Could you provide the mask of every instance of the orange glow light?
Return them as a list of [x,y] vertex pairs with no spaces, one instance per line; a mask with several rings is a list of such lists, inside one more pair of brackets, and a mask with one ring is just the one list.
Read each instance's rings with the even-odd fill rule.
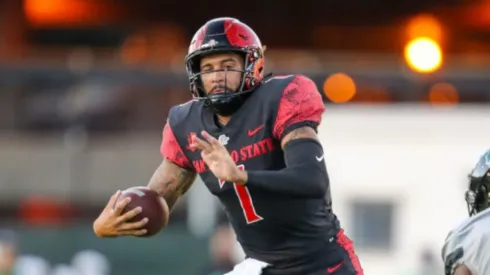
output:
[[432,39],[440,43],[442,39],[443,33],[442,27],[440,23],[437,18],[431,15],[427,14],[422,14],[417,16],[410,20],[407,26],[407,30],[408,40],[412,40],[418,37],[427,37]]
[[145,36],[141,35],[133,35],[126,40],[123,45],[121,51],[121,57],[124,62],[128,64],[135,64],[140,62],[147,58],[148,54],[148,42]]
[[78,0],[24,0],[24,13],[29,22],[34,25],[48,25],[70,23],[82,23],[84,21],[96,19],[100,17],[98,12],[94,11],[95,8],[101,6],[93,2],[89,2]]
[[412,69],[418,72],[424,73],[428,73],[433,72],[440,68],[442,64],[442,51],[439,45],[433,40],[429,38],[425,37],[421,37],[413,40],[409,42],[405,48],[405,57],[408,64]]
[[335,103],[344,103],[349,101],[355,96],[356,92],[356,86],[354,81],[351,77],[346,74],[342,73],[337,73],[332,75],[326,79],[323,86],[323,90],[326,96],[330,100]]
[[429,101],[432,105],[443,106],[450,106],[458,104],[459,100],[459,96],[458,92],[454,86],[448,83],[438,83],[431,87],[428,96]]

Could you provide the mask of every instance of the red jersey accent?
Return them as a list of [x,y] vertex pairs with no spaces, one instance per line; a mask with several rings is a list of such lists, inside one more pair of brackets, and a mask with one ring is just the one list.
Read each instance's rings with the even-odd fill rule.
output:
[[364,275],[364,272],[361,266],[360,260],[359,259],[355,252],[353,242],[345,235],[344,230],[340,230],[337,235],[337,241],[340,246],[347,252],[350,260],[356,272],[356,275]]
[[301,75],[297,75],[285,89],[280,102],[275,124],[273,130],[273,135],[275,139],[280,140],[284,137],[284,131],[289,127],[297,123],[306,122],[312,122],[318,124],[321,122],[321,116],[325,109],[321,96],[315,83],[310,79]]
[[182,149],[178,143],[172,130],[168,122],[167,122],[163,130],[161,148],[160,146],[160,151],[163,156],[180,167],[188,169],[192,169],[190,162],[184,154]]

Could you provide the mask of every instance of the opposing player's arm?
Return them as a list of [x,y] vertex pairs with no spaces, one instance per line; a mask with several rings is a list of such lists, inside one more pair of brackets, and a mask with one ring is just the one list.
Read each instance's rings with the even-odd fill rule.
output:
[[457,266],[453,274],[454,275],[472,275],[471,271],[463,264],[458,266]]
[[156,191],[165,198],[170,209],[174,206],[179,197],[186,193],[194,181],[197,175],[192,169],[188,160],[184,154],[173,133],[169,123],[167,123],[164,128],[162,142],[160,150],[164,158],[159,167],[157,168],[149,182],[148,187]]
[[465,255],[463,248],[459,248],[446,255],[445,256],[444,247],[443,250],[443,259],[445,266],[445,274],[448,275],[472,275],[472,274],[469,268],[464,264],[463,263],[464,253]]
[[321,96],[312,80],[302,76],[297,76],[285,90],[281,101],[274,128],[274,137],[281,141],[281,146],[284,152],[286,168],[278,171],[247,171],[247,179],[246,184],[258,186],[271,191],[285,193],[298,196],[316,197],[321,198],[325,196],[329,181],[324,161],[323,149],[318,140],[316,129],[320,122],[322,114],[325,109]]
[[484,263],[488,262],[486,259],[486,252],[483,256],[481,247],[486,247],[485,245],[487,240],[483,234],[483,236],[474,230],[464,232],[464,236],[451,232],[446,239],[442,251],[442,257],[444,264],[444,273],[447,275],[466,275],[487,274],[487,267]]

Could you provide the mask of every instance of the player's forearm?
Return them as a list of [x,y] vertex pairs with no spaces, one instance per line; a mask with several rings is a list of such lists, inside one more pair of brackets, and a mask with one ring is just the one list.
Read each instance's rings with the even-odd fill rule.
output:
[[171,210],[172,210],[174,206],[178,199],[181,195],[177,190],[173,190],[165,189],[167,190],[162,190],[157,187],[153,185],[149,184],[148,187],[158,192],[165,200],[166,201],[170,211]]
[[328,184],[328,177],[324,174],[318,171],[304,167],[297,167],[293,168],[288,168],[277,171],[247,171],[248,176],[247,185],[259,187],[270,191],[297,196],[301,196],[315,198],[321,198],[325,196]]
[[179,197],[186,193],[194,181],[196,176],[194,172],[181,168],[174,164],[166,160],[162,164],[155,172],[152,177],[147,187],[154,190],[162,196],[166,201],[170,209],[172,209]]
[[180,196],[180,194],[175,186],[176,185],[172,185],[172,181],[164,181],[156,180],[152,178],[149,183],[147,187],[155,191],[163,197],[167,203],[168,206],[170,210],[171,210]]
[[188,175],[180,175],[173,179],[168,179],[161,181],[152,181],[148,184],[148,188],[150,188],[154,190],[164,198],[170,210],[171,210],[179,198],[186,193],[191,186],[194,181],[195,177],[192,173]]
[[329,182],[328,175],[323,160],[323,151],[320,144],[315,140],[311,139],[293,140],[285,149],[285,157],[287,168],[277,171],[246,171],[246,184],[266,189],[272,192],[278,192],[298,196],[303,196],[315,198],[321,198],[325,196]]
[[168,205],[170,210],[171,210],[181,195],[182,196],[186,192],[191,185],[193,180],[185,184],[180,184],[176,178],[172,180],[160,181],[152,181],[148,184],[148,188],[155,190],[158,193],[165,199]]

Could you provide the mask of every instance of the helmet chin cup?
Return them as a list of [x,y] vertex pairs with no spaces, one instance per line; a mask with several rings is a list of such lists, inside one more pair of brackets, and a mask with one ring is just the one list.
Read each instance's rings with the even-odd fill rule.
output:
[[212,109],[215,114],[223,116],[230,116],[240,108],[244,104],[244,100],[240,94],[225,94],[219,95],[210,96],[204,101],[206,106],[211,109]]

